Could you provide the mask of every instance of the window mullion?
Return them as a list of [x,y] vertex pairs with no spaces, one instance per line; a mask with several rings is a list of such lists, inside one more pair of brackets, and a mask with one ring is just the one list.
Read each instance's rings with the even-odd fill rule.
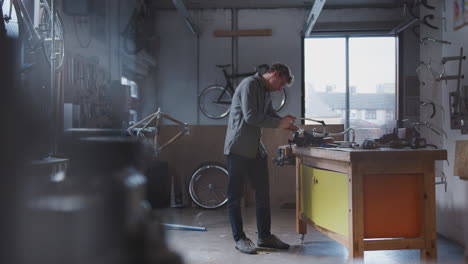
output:
[[[346,36],[345,47],[345,58],[346,62],[345,67],[346,82],[345,83],[346,85],[345,90],[346,88],[345,96],[346,100],[345,105],[346,109],[345,120],[345,129],[349,128],[350,126],[350,87],[349,83],[350,79],[349,72],[349,36]],[[346,138],[345,140],[349,141],[349,134],[346,134]]]

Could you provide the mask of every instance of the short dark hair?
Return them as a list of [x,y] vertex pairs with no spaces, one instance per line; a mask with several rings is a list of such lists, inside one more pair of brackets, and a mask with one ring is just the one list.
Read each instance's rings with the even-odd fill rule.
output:
[[281,76],[285,76],[287,79],[287,84],[289,85],[293,82],[294,78],[294,77],[291,73],[290,69],[287,65],[279,63],[276,63],[271,65],[268,71],[269,72],[271,73],[277,71],[279,72]]

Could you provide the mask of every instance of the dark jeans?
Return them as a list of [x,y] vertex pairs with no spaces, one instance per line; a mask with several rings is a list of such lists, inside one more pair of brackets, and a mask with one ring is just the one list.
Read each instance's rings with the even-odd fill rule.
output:
[[256,218],[258,234],[258,238],[264,239],[270,235],[271,223],[269,188],[269,182],[267,162],[267,157],[263,158],[257,155],[257,158],[251,159],[235,154],[229,154],[227,157],[227,169],[229,174],[228,195],[228,200],[227,204],[229,217],[232,229],[233,235],[235,241],[246,237],[243,228],[241,209],[241,200],[244,195],[245,180],[248,178],[251,186],[255,191],[256,205]]

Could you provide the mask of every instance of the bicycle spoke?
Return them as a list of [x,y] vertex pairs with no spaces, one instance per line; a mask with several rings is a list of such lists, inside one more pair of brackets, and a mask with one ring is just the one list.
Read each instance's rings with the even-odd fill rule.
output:
[[225,200],[227,197],[224,193],[216,190],[213,191],[217,194],[219,194],[223,196],[223,198],[219,200]]
[[204,167],[200,168],[192,178],[190,184],[190,195],[193,201],[198,205],[205,208],[217,208],[222,205],[226,203],[227,199],[226,188],[228,179],[227,172],[224,168],[217,165],[207,165]]
[[218,199],[218,201],[224,201],[225,199],[220,198],[220,195],[219,197],[218,192],[214,191],[213,192]]
[[210,188],[208,187],[197,187],[197,192],[204,191],[210,191]]
[[199,190],[195,191],[197,192],[197,194],[209,193],[213,190],[207,189],[205,190]]
[[221,118],[225,116],[229,113],[229,110],[231,102],[232,95],[224,87],[220,86],[210,86],[204,90],[200,95],[199,105],[201,112],[208,117],[216,119]]

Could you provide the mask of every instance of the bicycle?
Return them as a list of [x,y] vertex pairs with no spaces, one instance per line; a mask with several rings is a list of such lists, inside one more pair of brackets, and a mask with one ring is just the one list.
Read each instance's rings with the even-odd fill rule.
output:
[[207,162],[201,164],[194,172],[191,177],[189,185],[189,193],[193,202],[199,206],[206,209],[215,209],[220,207],[227,203],[228,172],[226,168],[223,164],[215,162]]
[[[17,27],[5,27],[7,31],[19,31],[20,36],[25,42],[25,54],[33,53],[41,48],[50,66],[51,60],[55,60],[55,70],[59,70],[63,66],[65,52],[64,43],[64,33],[62,21],[57,11],[54,11],[53,20],[51,14],[52,11],[48,1],[55,1],[53,0],[36,0],[32,2],[30,9],[34,10],[35,16],[31,17],[26,6],[22,0],[1,0],[0,3],[2,7],[2,23],[7,26],[10,22],[19,24]],[[33,64],[23,63],[23,68],[28,68]],[[52,22],[55,26],[52,28]]]
[[[218,208],[224,205],[227,201],[228,173],[224,165],[216,162],[205,162],[197,167],[191,177],[189,185],[189,193],[191,198],[194,203],[203,208],[210,209]],[[155,135],[153,145],[154,151],[153,153],[157,158],[160,154],[162,149],[166,147],[183,136],[189,134],[189,129],[188,124],[180,121],[162,112],[160,108],[158,111],[146,117],[127,129],[130,136],[136,136],[144,138]],[[167,119],[182,126],[182,130],[162,145],[159,138],[161,130],[161,121],[163,118]]]
[[[264,69],[264,71],[268,71],[269,66],[265,64],[260,65],[256,67],[254,72],[228,75],[226,68],[230,68],[231,64],[224,65],[215,65],[222,70],[225,81],[225,86],[217,85],[212,85],[204,89],[199,96],[199,107],[203,114],[212,119],[220,119],[228,115],[235,88],[233,80],[242,77],[248,77],[260,72],[259,69]],[[278,112],[284,107],[286,100],[286,93],[284,89],[283,90],[271,93],[273,108]]]

